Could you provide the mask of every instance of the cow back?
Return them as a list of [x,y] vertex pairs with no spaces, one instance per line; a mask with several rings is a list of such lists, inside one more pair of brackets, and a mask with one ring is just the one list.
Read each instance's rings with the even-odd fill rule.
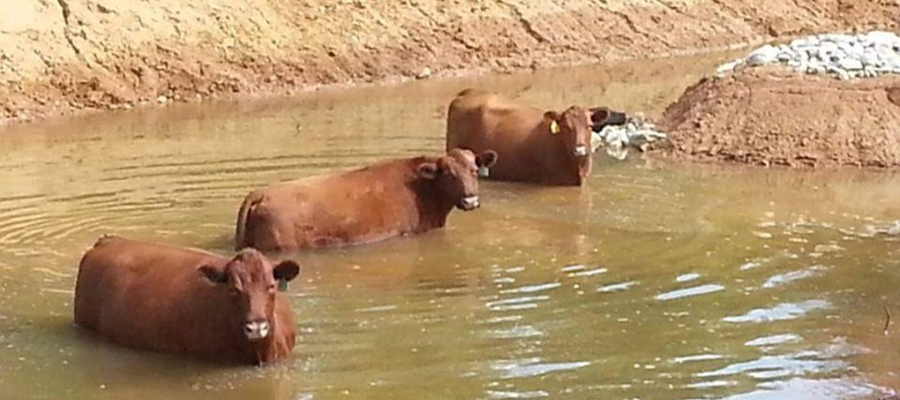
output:
[[[223,305],[230,300],[224,290],[212,290],[212,284],[204,279],[198,270],[201,265],[223,266],[228,260],[220,256],[198,250],[169,247],[112,237],[102,239],[86,252],[80,263],[75,292],[74,317],[76,325],[92,331],[118,344],[134,348],[171,353],[187,354],[214,359],[244,362],[256,362],[257,355],[235,327],[234,318]],[[275,344],[285,348],[279,356],[288,353],[293,346],[293,318],[284,298],[279,293],[276,308],[290,324],[285,327],[275,326],[274,334],[291,334],[289,340],[282,338],[275,340]]]
[[446,144],[448,149],[457,147],[469,149],[477,153],[488,150],[496,150],[499,159],[490,170],[488,179],[531,182],[554,184],[566,183],[578,175],[577,166],[565,155],[566,151],[561,142],[551,135],[543,110],[527,105],[517,103],[496,94],[475,90],[465,90],[451,102],[448,112]]
[[255,191],[258,200],[246,220],[245,244],[261,250],[287,250],[345,246],[374,242],[416,230],[422,220],[422,196],[415,191],[415,165],[422,161],[414,158],[390,161],[347,172],[278,184]]

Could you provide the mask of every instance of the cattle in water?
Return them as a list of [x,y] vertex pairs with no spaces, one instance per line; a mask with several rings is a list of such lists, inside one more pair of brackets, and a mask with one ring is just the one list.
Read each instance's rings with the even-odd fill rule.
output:
[[235,240],[236,248],[253,247],[262,251],[291,251],[366,244],[398,236],[416,234],[444,226],[451,210],[455,207],[465,211],[474,210],[480,206],[478,187],[478,169],[492,166],[497,161],[497,153],[487,149],[477,154],[468,150],[452,149],[440,157],[425,156],[392,160],[348,172],[314,177],[278,184],[251,192],[244,200],[238,213]]
[[287,260],[275,264],[255,249],[244,249],[230,259],[206,252],[134,241],[114,236],[101,237],[84,255],[79,265],[74,304],[74,321],[76,326],[95,333],[117,344],[137,349],[188,355],[226,363],[263,364],[275,361],[290,353],[295,343],[295,323],[287,298],[276,290],[280,281],[288,282],[299,274],[299,265],[293,261]]
[[626,115],[602,107],[587,109],[574,105],[563,111],[545,111],[535,107],[521,104],[495,94],[475,89],[465,89],[449,104],[446,137],[446,148],[465,148],[476,152],[490,148],[498,153],[498,162],[488,173],[489,179],[535,183],[549,185],[581,185],[592,171],[591,145],[592,130],[600,130],[607,125],[624,124]]

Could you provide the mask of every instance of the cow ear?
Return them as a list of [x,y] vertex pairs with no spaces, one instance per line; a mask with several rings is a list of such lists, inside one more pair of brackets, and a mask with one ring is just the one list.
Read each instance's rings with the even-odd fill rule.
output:
[[292,260],[285,260],[276,265],[273,269],[273,275],[276,280],[281,281],[290,281],[297,277],[300,269],[299,264]]
[[228,281],[228,277],[223,268],[216,267],[211,265],[203,265],[198,268],[199,272],[209,281],[214,284],[223,284]]
[[479,167],[483,167],[488,168],[494,165],[498,159],[498,155],[495,151],[491,150],[486,150],[478,155],[476,158],[476,165]]
[[562,117],[559,113],[555,111],[548,111],[544,113],[544,117],[548,122],[549,132],[553,135],[560,134],[560,126],[558,120]]
[[436,163],[427,162],[420,164],[417,168],[417,172],[420,177],[431,180],[436,179],[438,172],[438,167]]

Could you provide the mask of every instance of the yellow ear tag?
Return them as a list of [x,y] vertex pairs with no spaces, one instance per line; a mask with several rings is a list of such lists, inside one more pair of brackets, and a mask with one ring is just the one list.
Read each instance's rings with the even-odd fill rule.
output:
[[550,126],[550,133],[554,135],[559,133],[560,132],[560,128],[557,122],[555,121],[551,121]]

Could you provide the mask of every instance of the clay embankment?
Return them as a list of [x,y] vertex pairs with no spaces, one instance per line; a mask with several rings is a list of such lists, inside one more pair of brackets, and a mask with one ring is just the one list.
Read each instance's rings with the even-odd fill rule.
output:
[[790,45],[764,46],[737,63],[728,63],[719,68],[718,76],[707,78],[687,89],[678,101],[668,107],[659,122],[664,131],[668,132],[668,142],[661,145],[665,154],[679,158],[771,165],[802,166],[856,166],[890,168],[900,167],[900,37],[891,32],[873,32],[857,35],[840,35],[830,34],[795,39]]
[[452,74],[462,71],[485,70],[501,71],[682,53],[813,32],[896,27],[900,8],[896,1],[798,0],[787,2],[776,0],[580,0],[561,2],[542,0],[445,1],[287,0],[217,0],[136,2],[128,0],[26,0],[0,3],[0,123],[90,110],[124,108],[149,103],[196,100],[215,97],[289,93],[325,84],[368,82]]

